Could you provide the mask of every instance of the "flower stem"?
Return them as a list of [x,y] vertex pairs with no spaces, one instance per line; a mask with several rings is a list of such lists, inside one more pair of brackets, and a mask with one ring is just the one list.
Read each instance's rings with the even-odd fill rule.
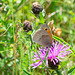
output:
[[49,52],[49,47],[48,49],[44,60],[45,64],[46,64],[47,57]]
[[33,43],[31,35],[29,35],[31,43],[30,44],[29,55],[29,61],[30,71],[30,75],[32,73],[31,70],[31,65],[30,67],[31,61],[31,55],[32,45]]
[[[41,58],[38,52],[37,53],[37,54],[42,62],[44,66],[47,70],[49,74],[50,75],[51,75],[48,69],[47,68],[46,64],[44,62]],[[46,73],[47,73],[47,72],[46,71]]]
[[11,7],[12,11],[12,18],[13,30],[13,37],[14,41],[13,48],[13,54],[15,61],[14,65],[13,66],[13,75],[14,75],[14,67],[16,70],[16,75],[17,75],[17,71],[16,58],[16,46],[15,48],[16,42],[15,37],[14,26],[15,26],[14,23],[13,10],[13,0],[12,1],[11,5],[12,3]]
[[60,71],[57,69],[55,70],[58,75],[62,75]]

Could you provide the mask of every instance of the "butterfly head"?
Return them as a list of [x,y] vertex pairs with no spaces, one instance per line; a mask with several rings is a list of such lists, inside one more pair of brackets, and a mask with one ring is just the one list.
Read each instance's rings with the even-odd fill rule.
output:
[[49,28],[47,24],[43,24],[40,29],[46,30],[45,29]]

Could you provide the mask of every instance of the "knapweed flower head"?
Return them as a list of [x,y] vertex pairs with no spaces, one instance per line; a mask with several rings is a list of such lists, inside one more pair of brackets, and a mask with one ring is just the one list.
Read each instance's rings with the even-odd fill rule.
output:
[[25,20],[23,24],[23,30],[26,32],[28,32],[32,30],[32,27],[31,22],[30,22],[27,20]]
[[43,9],[39,3],[38,2],[34,2],[32,6],[32,10],[34,14],[39,14]]
[[[68,50],[71,46],[68,47],[66,44],[66,47],[63,43],[61,44],[60,42],[56,42],[54,43],[53,41],[52,45],[54,45],[50,47],[49,50],[48,57],[47,55],[46,65],[52,68],[53,69],[58,68],[59,62],[61,61],[60,58],[62,58],[66,56],[66,55],[72,53],[70,52],[72,51]],[[42,64],[42,62],[39,57],[38,55],[39,54],[42,60],[44,61],[48,48],[43,48],[41,47],[38,52],[38,54],[36,52],[34,52],[34,55],[32,60],[35,61],[39,60],[38,61],[38,62],[31,64],[33,67],[34,68],[35,68]]]

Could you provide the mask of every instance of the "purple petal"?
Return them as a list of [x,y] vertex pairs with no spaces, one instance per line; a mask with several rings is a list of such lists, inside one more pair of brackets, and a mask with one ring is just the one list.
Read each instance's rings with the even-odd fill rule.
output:
[[56,65],[55,61],[53,60],[54,65]]
[[32,68],[35,68],[42,64],[42,62],[41,61],[37,62],[30,65],[35,67]]
[[63,51],[68,50],[71,46],[67,47],[66,46],[63,50],[62,48]]
[[57,58],[55,59],[56,63],[58,63],[58,59]]
[[34,61],[39,60],[39,58],[33,58],[35,59],[31,59]]

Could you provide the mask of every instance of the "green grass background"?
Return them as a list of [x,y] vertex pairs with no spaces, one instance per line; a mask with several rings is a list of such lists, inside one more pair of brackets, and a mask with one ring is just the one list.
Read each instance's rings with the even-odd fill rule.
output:
[[[72,49],[72,53],[64,58],[59,67],[59,69],[62,75],[75,75],[75,0],[35,0],[40,3],[43,8],[43,11],[36,17],[32,12],[32,3],[36,1],[34,0],[0,0],[0,74],[3,75],[45,75],[43,68],[41,70],[39,67],[36,69],[31,69],[33,68],[29,65],[33,63],[32,59],[31,61],[33,55],[33,51],[38,51],[36,50],[40,47],[42,47],[37,44],[33,44],[31,34],[32,34],[37,30],[40,28],[41,24],[47,23],[47,25],[49,21],[54,20],[54,24],[55,28],[61,28],[62,32],[62,36],[63,40],[61,38],[54,36],[53,35],[53,39],[56,39],[58,42],[60,39],[61,43],[65,41],[65,44],[68,44],[72,46],[70,49],[71,51]],[[33,27],[33,30],[27,33],[28,32],[24,32],[23,28],[23,24],[24,20],[27,20],[31,22]],[[52,70],[51,69],[51,74],[54,75],[60,74]],[[49,17],[52,13],[57,11],[57,10],[60,12],[55,13],[53,16]]]

